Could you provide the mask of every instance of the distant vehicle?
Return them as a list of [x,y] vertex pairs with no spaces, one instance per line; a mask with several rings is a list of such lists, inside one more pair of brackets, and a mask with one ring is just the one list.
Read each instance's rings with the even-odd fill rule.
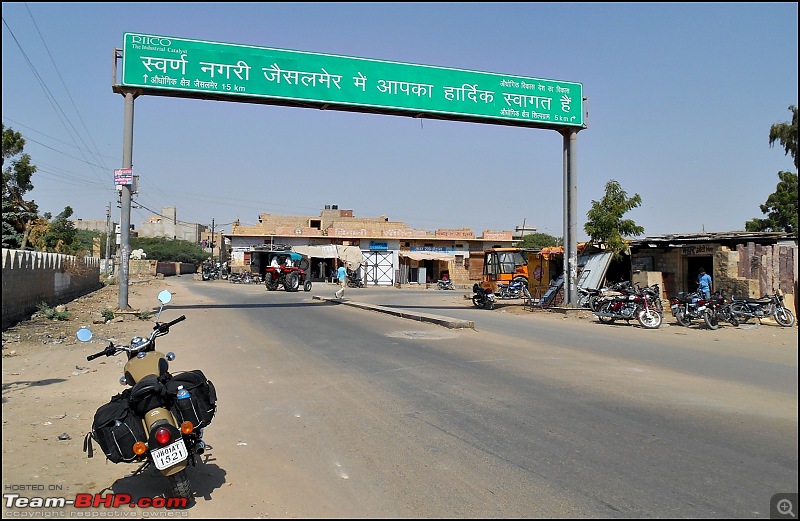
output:
[[281,284],[286,292],[297,292],[302,285],[304,291],[310,291],[313,286],[307,275],[307,270],[310,265],[310,261],[308,257],[295,252],[281,250],[268,252],[267,259],[269,263],[265,269],[264,280],[266,289],[270,291],[276,291]]
[[494,293],[499,293],[499,285],[508,286],[511,282],[520,283],[527,289],[529,285],[528,260],[528,250],[517,248],[492,248],[484,251],[484,268],[481,287]]

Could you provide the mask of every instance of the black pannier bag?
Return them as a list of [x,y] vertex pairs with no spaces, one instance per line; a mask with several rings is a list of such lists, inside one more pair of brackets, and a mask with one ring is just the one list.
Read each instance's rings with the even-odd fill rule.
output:
[[[179,424],[185,421],[191,421],[195,429],[207,427],[211,422],[215,414],[217,397],[213,383],[208,380],[200,369],[173,374],[170,380],[166,382],[168,392],[172,398],[172,405],[171,409]],[[188,399],[177,399],[178,388],[182,386],[190,395]]]
[[114,463],[134,461],[137,457],[132,448],[135,443],[139,441],[146,442],[147,438],[141,420],[130,407],[128,396],[130,392],[126,391],[113,397],[109,403],[102,406],[96,411],[92,427],[92,432],[88,433],[84,441],[83,451],[88,453],[88,457],[93,457],[91,439],[96,440],[107,459]]

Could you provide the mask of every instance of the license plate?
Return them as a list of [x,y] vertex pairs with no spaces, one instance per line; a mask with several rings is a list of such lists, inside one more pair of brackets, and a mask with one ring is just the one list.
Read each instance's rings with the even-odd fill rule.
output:
[[171,466],[188,458],[188,451],[182,438],[165,447],[151,451],[151,455],[155,465],[158,470],[162,470]]

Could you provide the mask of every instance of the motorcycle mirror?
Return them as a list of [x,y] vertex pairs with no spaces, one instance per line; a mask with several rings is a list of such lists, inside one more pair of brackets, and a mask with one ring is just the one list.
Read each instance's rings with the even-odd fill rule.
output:
[[87,327],[83,326],[77,331],[76,335],[79,341],[83,342],[87,342],[92,339],[93,335],[92,331]]
[[171,301],[172,295],[170,291],[168,290],[162,290],[158,295],[158,300],[163,304],[161,305],[165,305]]

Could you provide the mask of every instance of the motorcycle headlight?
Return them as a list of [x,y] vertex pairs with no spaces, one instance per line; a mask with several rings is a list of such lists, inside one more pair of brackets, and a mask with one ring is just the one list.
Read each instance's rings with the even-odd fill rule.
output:
[[131,339],[130,346],[133,348],[137,348],[141,346],[147,342],[147,339],[137,336]]

